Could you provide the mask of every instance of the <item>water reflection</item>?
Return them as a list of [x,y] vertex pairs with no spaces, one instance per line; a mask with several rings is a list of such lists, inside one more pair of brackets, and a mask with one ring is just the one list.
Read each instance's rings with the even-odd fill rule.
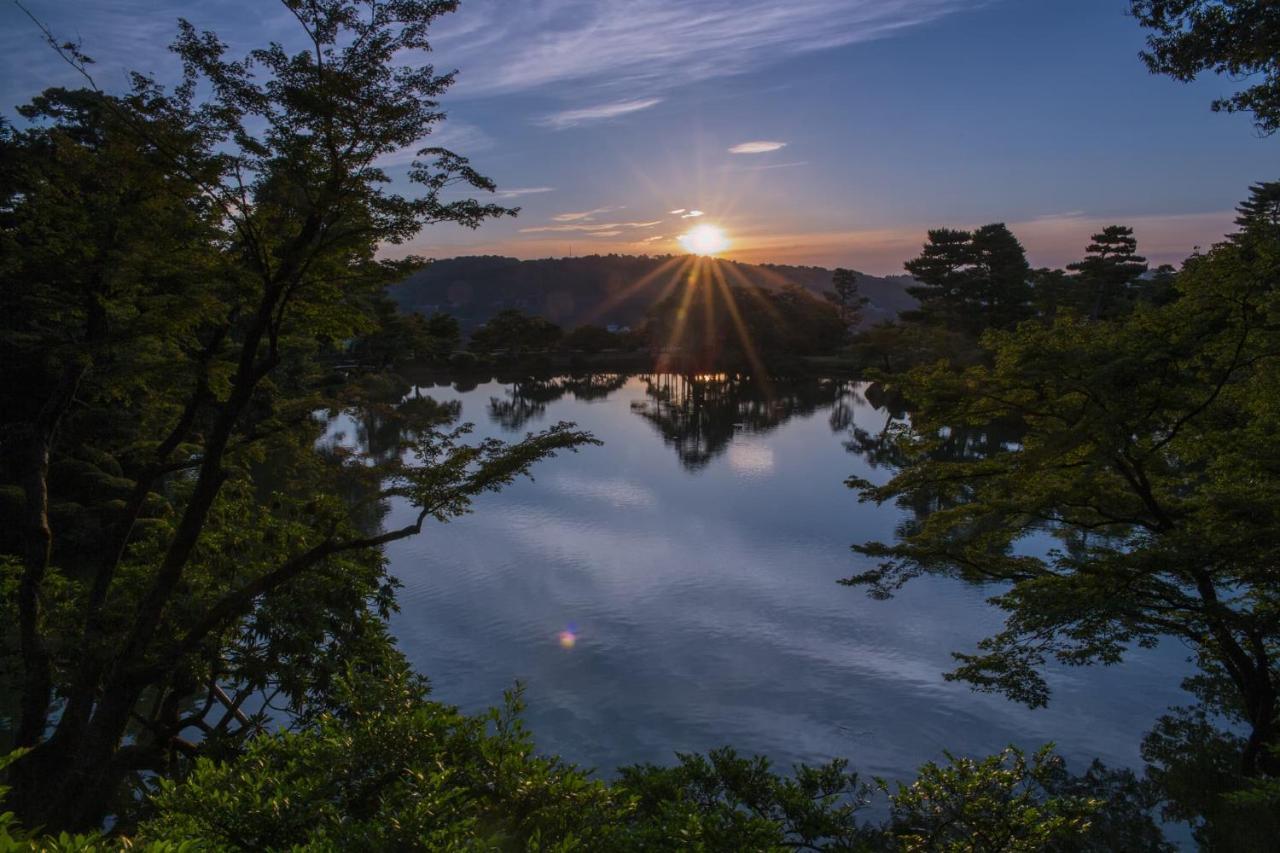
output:
[[[725,744],[770,755],[779,765],[847,756],[863,771],[900,779],[945,748],[968,754],[993,752],[1012,741],[1032,748],[1052,738],[1076,763],[1098,755],[1118,765],[1137,765],[1140,736],[1166,706],[1177,703],[1181,655],[1148,652],[1117,668],[1070,671],[1057,679],[1053,706],[1034,712],[942,680],[954,650],[969,650],[999,622],[983,591],[944,579],[922,579],[892,602],[875,602],[835,584],[860,568],[848,546],[856,541],[892,539],[896,526],[933,508],[860,505],[844,478],[885,479],[896,460],[887,435],[908,415],[889,388],[817,376],[762,385],[743,375],[582,374],[531,378],[412,375],[399,403],[370,393],[371,412],[351,412],[349,431],[386,454],[406,428],[400,409],[404,402],[476,424],[474,439],[515,437],[543,422],[568,419],[599,436],[606,445],[555,459],[535,472],[538,478],[484,498],[473,514],[387,549],[391,570],[403,585],[391,629],[415,667],[432,679],[438,698],[473,711],[487,706],[517,679],[528,683],[529,722],[541,748],[603,771],[635,761],[670,762],[674,750],[701,751]],[[956,431],[940,444],[938,452],[968,454],[998,449],[1010,437],[990,431]],[[410,509],[393,501],[385,524],[400,524]]]
[[776,381],[763,382],[743,374],[706,374],[698,375],[658,374],[640,376],[648,399],[632,402],[631,410],[655,426],[668,446],[673,447],[685,469],[695,471],[703,468],[728,448],[735,435],[768,433],[795,417],[811,415],[820,408],[832,407],[849,394],[852,383],[842,380],[812,377],[780,383]]
[[512,382],[504,397],[490,397],[488,408],[489,418],[508,431],[517,431],[544,416],[548,405],[570,395],[577,400],[588,402],[603,400],[626,384],[627,376],[623,374],[592,374],[587,374],[546,378],[526,378]]

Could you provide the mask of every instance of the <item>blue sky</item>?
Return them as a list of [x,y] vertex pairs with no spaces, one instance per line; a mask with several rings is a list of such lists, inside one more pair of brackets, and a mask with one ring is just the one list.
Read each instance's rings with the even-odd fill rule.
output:
[[[679,251],[674,239],[694,222],[714,222],[729,232],[735,256],[748,260],[847,265],[875,273],[899,272],[931,226],[965,227],[1003,220],[1024,240],[1035,264],[1062,265],[1080,254],[1091,230],[1116,221],[1136,227],[1141,247],[1154,261],[1174,261],[1221,236],[1251,181],[1280,178],[1280,139],[1259,139],[1246,116],[1214,115],[1207,104],[1234,84],[1214,77],[1188,85],[1149,75],[1137,56],[1144,36],[1123,0],[513,0],[468,0],[438,28],[433,62],[460,71],[439,141],[471,157],[522,210],[520,217],[471,231],[447,225],[426,231],[409,249],[430,256],[496,252],[528,257],[607,251],[661,253]],[[176,67],[164,49],[180,14],[242,48],[264,38],[292,38],[287,17],[271,0],[226,0],[181,4],[166,0],[29,0],[28,6],[59,34],[81,38],[105,87],[121,87],[126,66],[170,78]],[[45,85],[76,83],[16,7],[0,6],[0,109],[6,114]],[[704,211],[696,221],[670,211]]]

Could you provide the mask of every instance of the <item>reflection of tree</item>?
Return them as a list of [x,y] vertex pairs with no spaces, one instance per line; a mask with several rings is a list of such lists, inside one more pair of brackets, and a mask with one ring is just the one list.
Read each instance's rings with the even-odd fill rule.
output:
[[809,378],[765,385],[749,376],[738,374],[691,375],[659,374],[643,376],[648,400],[632,402],[632,410],[656,426],[668,444],[674,447],[683,465],[690,470],[702,469],[716,456],[725,451],[735,434],[768,432],[795,417],[809,415],[821,408],[831,406],[844,393],[847,383],[828,379]]
[[443,403],[423,394],[420,388],[394,376],[377,376],[358,386],[349,399],[347,412],[356,424],[356,440],[361,450],[377,463],[384,463],[398,459],[406,444],[436,428],[456,420],[461,410],[460,403],[454,401]]
[[[440,402],[425,394],[421,388],[391,374],[372,374],[354,383],[342,400],[343,412],[355,426],[349,444],[341,434],[317,442],[318,457],[326,467],[329,478],[327,492],[338,496],[344,501],[357,528],[368,536],[380,530],[390,504],[381,495],[385,479],[398,469],[402,457],[411,445],[440,429],[456,422],[461,413],[461,404],[456,401]],[[264,494],[288,487],[288,467],[297,461],[286,455],[277,454],[265,459],[255,470],[255,478]],[[365,464],[348,464],[354,459],[362,460]],[[339,413],[330,412],[331,419]]]
[[518,431],[528,423],[542,417],[545,413],[548,405],[570,395],[576,399],[589,402],[603,400],[623,386],[627,380],[627,376],[622,374],[596,374],[592,373],[548,378],[527,378],[512,382],[505,398],[491,397],[488,408],[489,417],[507,431]]
[[624,374],[586,374],[578,376],[566,377],[561,381],[565,382],[567,391],[573,395],[575,399],[585,402],[603,401],[611,394],[620,389],[626,384],[628,376]]
[[[834,432],[848,432],[843,446],[851,453],[861,457],[871,469],[899,470],[912,461],[904,450],[900,433],[910,426],[905,401],[895,389],[878,382],[863,386],[848,386],[834,404],[830,422]],[[1017,445],[1025,431],[1019,422],[1000,421],[981,426],[965,425],[949,427],[940,432],[938,439],[925,454],[929,460],[940,462],[973,462],[982,460]],[[899,506],[912,512],[900,533],[913,529],[930,514],[959,502],[953,499],[944,500],[940,494],[920,490],[898,501]],[[883,414],[883,425],[875,430],[857,426],[853,420],[853,411],[864,404]]]

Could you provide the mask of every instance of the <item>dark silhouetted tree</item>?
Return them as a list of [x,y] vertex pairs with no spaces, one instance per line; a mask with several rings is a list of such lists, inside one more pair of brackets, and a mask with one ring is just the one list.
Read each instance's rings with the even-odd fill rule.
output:
[[907,290],[920,301],[919,311],[905,313],[906,318],[960,330],[976,335],[988,328],[1011,328],[1031,314],[1031,272],[1022,246],[1005,226],[997,223],[985,226],[973,232],[949,229],[932,229],[920,256],[906,263],[905,268],[920,282]]
[[[1280,473],[1272,447],[1279,414],[1274,397],[1280,362],[1277,286],[1280,281],[1280,239],[1246,232],[1187,262],[1177,279],[1177,299],[1105,324],[1073,316],[986,337],[992,364],[958,374],[943,368],[920,369],[899,383],[913,407],[910,424],[894,437],[905,465],[886,486],[854,481],[865,498],[931,510],[904,529],[895,544],[868,543],[856,548],[879,564],[851,580],[885,596],[923,572],[938,571],[976,582],[1005,584],[996,601],[1008,614],[1005,630],[963,655],[954,676],[1037,706],[1049,698],[1042,667],[1050,657],[1067,664],[1114,663],[1131,647],[1174,636],[1191,647],[1203,671],[1221,675],[1220,700],[1239,728],[1234,759],[1237,788],[1252,778],[1280,778],[1280,638],[1274,570],[1280,523]],[[1002,421],[1021,424],[1017,440],[987,447],[978,458],[956,461],[937,454],[960,431]],[[1060,549],[1027,551],[1021,544],[1041,534],[1060,538]]]
[[563,333],[560,327],[541,317],[527,315],[516,309],[507,309],[497,314],[472,334],[468,347],[474,352],[486,354],[504,353],[512,356],[518,356],[549,351],[560,341]]
[[908,288],[908,292],[919,300],[920,308],[903,316],[937,325],[946,325],[958,322],[968,314],[969,284],[969,269],[972,262],[972,233],[967,231],[950,229],[933,229],[928,232],[928,241],[923,247],[921,255],[905,264],[906,269],[919,283]]
[[858,282],[859,272],[837,267],[833,272],[832,279],[833,290],[826,295],[838,308],[841,319],[851,332],[861,324],[863,310],[870,300],[860,293]]
[[1232,96],[1215,100],[1212,105],[1214,111],[1251,112],[1260,133],[1271,134],[1280,128],[1280,4],[1269,0],[1131,0],[1130,11],[1143,26],[1152,30],[1142,57],[1151,71],[1188,82],[1205,72],[1229,75],[1250,84]]
[[[173,769],[211,743],[231,744],[253,732],[235,713],[250,694],[274,695],[299,715],[323,700],[338,657],[376,669],[394,657],[380,617],[392,604],[380,546],[465,511],[475,494],[501,487],[538,460],[589,439],[564,425],[511,446],[491,440],[469,447],[458,431],[404,429],[405,445],[377,472],[357,454],[323,451],[315,411],[340,403],[314,357],[375,327],[374,297],[419,264],[378,260],[378,247],[405,241],[434,221],[472,225],[514,211],[472,199],[442,197],[451,186],[490,191],[494,185],[454,151],[423,147],[408,172],[411,195],[389,191],[377,158],[420,143],[443,118],[437,100],[454,79],[423,63],[397,64],[428,49],[427,29],[454,1],[287,0],[304,48],[294,53],[276,42],[232,60],[220,39],[181,21],[174,49],[184,66],[183,83],[170,91],[139,75],[129,95],[52,91],[22,110],[30,124],[0,131],[0,264],[4,365],[0,468],[6,505],[4,583],[5,624],[14,626],[21,696],[15,741],[26,750],[9,769],[8,805],[33,827],[90,827],[137,804],[123,783]],[[360,491],[375,502],[399,496],[415,508],[404,526],[369,535],[334,483],[336,477],[379,478]],[[284,485],[261,495],[254,474],[265,457],[288,476]],[[86,60],[74,46],[58,48],[87,75]],[[230,707],[219,729],[205,717],[219,705]]]
[[1079,284],[1076,292],[1088,300],[1078,307],[1092,319],[1112,317],[1125,312],[1132,306],[1137,281],[1148,269],[1145,258],[1137,255],[1137,242],[1130,227],[1113,225],[1092,236],[1092,243],[1087,247],[1085,259],[1068,265],[1067,269],[1076,272]]
[[976,291],[973,300],[985,327],[1008,329],[1030,316],[1032,294],[1030,282],[1031,272],[1024,248],[1004,224],[998,223],[984,226],[973,232],[971,246],[973,268],[971,287]]

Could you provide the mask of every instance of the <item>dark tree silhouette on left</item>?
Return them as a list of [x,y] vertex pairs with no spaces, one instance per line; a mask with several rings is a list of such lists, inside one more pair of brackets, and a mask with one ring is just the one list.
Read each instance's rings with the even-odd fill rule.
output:
[[[429,51],[428,28],[457,5],[447,0],[283,0],[298,25],[298,51],[274,43],[234,60],[218,37],[181,20],[173,49],[183,62],[183,79],[170,90],[139,74],[119,97],[98,90],[79,45],[48,41],[90,84],[83,91],[49,90],[21,110],[26,127],[0,126],[4,162],[0,224],[3,333],[3,499],[18,524],[5,535],[3,566],[13,587],[21,700],[14,741],[25,751],[12,766],[6,802],[26,825],[52,830],[91,827],[132,801],[123,782],[232,741],[247,695],[270,690],[300,714],[320,703],[338,661],[375,669],[395,655],[374,612],[393,606],[379,546],[466,511],[473,495],[503,486],[542,458],[593,440],[565,423],[513,444],[464,441],[465,429],[406,429],[404,453],[388,453],[370,499],[404,498],[418,510],[406,526],[369,534],[352,519],[359,515],[329,487],[338,474],[369,477],[356,453],[320,453],[316,410],[341,404],[341,393],[315,355],[372,329],[378,295],[422,262],[378,260],[377,247],[402,242],[433,222],[478,223],[517,211],[473,199],[445,200],[446,188],[495,189],[465,158],[441,147],[423,147],[409,171],[414,193],[390,192],[378,158],[421,143],[444,118],[438,103],[455,76],[397,64],[401,55]],[[287,488],[261,495],[251,468],[267,457],[288,477]],[[193,726],[206,731],[197,744],[180,736]]]

